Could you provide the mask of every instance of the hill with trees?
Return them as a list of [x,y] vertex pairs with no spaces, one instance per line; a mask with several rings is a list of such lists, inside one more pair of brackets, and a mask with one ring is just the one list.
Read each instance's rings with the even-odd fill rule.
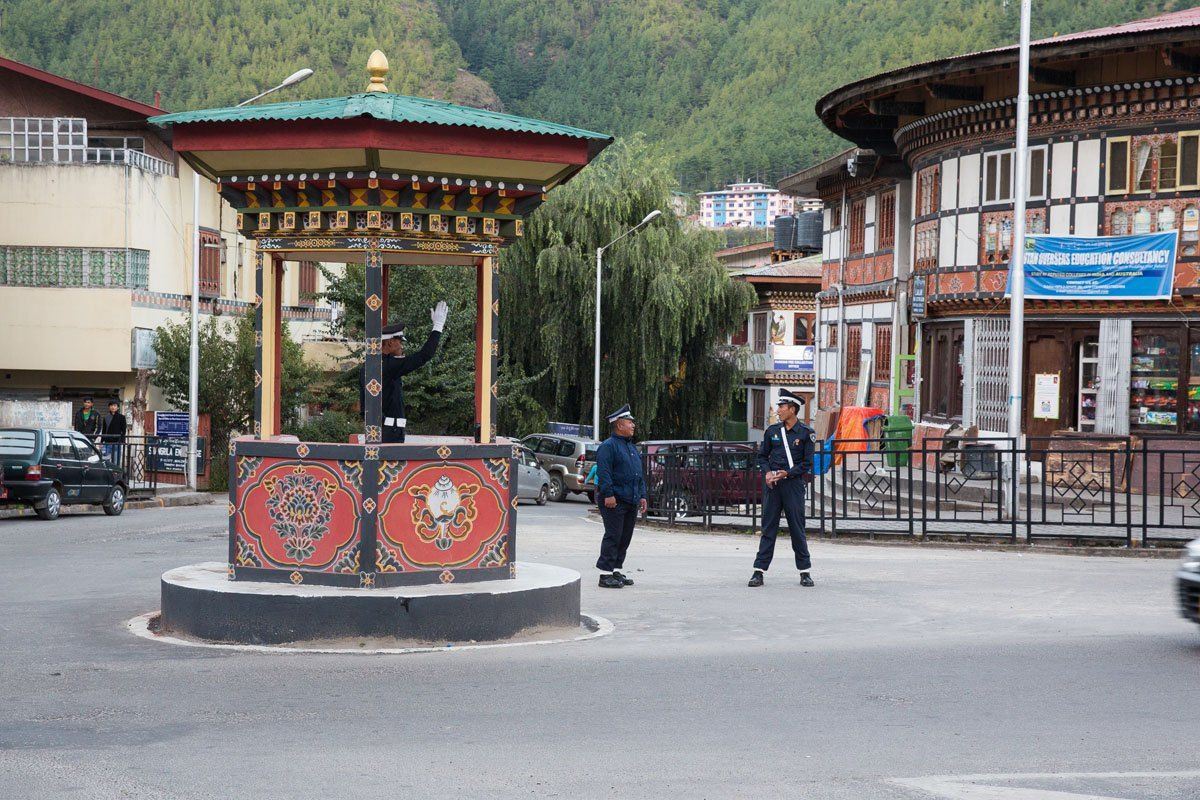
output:
[[[708,189],[740,177],[772,180],[833,153],[843,145],[816,121],[812,107],[819,96],[851,80],[906,64],[1002,45],[1016,40],[1018,3],[995,0],[310,0],[54,0],[6,0],[0,4],[0,54],[148,102],[157,88],[173,110],[233,103],[275,83],[300,66],[311,66],[317,74],[286,97],[317,97],[362,91],[366,56],[377,47],[387,53],[393,70],[388,88],[564,122],[623,135],[639,131],[665,146],[684,189]],[[1146,17],[1184,6],[1176,0],[1040,0],[1033,5],[1035,38]]]

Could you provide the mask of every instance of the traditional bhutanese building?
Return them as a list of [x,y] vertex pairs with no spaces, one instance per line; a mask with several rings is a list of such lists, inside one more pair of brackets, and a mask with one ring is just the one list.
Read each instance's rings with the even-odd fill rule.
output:
[[[110,396],[127,404],[134,398],[138,368],[154,365],[153,331],[166,321],[186,321],[190,306],[193,228],[192,170],[174,154],[163,133],[146,121],[163,110],[0,57],[0,399],[67,400],[77,403],[93,394],[101,408]],[[199,210],[200,266],[200,314],[229,321],[254,307],[254,244],[236,230],[237,214],[207,179],[201,181]],[[293,338],[304,343],[307,356],[342,346],[320,341],[327,333],[332,310],[316,298],[324,283],[315,263],[290,263],[283,282],[285,314]],[[147,399],[150,409],[166,410],[152,388]]]
[[[865,399],[882,407],[913,403],[919,436],[959,423],[1004,433],[1009,408],[1007,268],[1012,245],[1015,125],[1018,49],[1012,46],[892,70],[840,87],[817,101],[817,113],[828,128],[855,145],[850,151],[783,181],[781,189],[799,194],[815,188],[826,208],[819,367],[821,405]],[[1171,300],[1027,301],[1025,335],[1024,432],[1035,437],[1065,430],[1103,434],[1200,434],[1200,46],[1200,8],[1044,40],[1032,44],[1027,231],[1090,236],[1179,231],[1179,249]],[[1055,413],[1032,413],[1036,375],[1058,375],[1060,379]],[[907,353],[916,353],[915,396],[899,396],[908,381]],[[889,323],[895,335],[890,359],[881,359]]]
[[814,343],[816,295],[820,287],[821,268],[820,255],[731,271],[731,278],[749,283],[756,291],[757,301],[748,313],[745,325],[731,340],[731,345],[748,347],[741,391],[732,416],[746,425],[745,433],[740,433],[729,438],[757,440],[763,436],[766,427],[776,421],[775,404],[780,387],[799,393],[808,401],[801,414],[803,421],[809,421],[815,408]]

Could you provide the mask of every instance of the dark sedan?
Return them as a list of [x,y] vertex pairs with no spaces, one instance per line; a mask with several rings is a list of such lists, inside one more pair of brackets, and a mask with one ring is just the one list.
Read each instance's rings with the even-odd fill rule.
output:
[[41,519],[50,520],[57,518],[63,505],[101,505],[107,515],[119,515],[124,509],[128,488],[124,472],[101,454],[87,438],[72,430],[21,428],[0,428],[0,467],[7,496],[0,500],[0,505],[29,505]]

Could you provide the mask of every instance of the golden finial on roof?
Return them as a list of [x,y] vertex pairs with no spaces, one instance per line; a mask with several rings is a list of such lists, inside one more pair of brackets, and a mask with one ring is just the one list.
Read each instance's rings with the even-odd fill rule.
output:
[[382,51],[376,49],[370,56],[367,63],[367,71],[370,77],[370,81],[366,91],[369,92],[387,92],[388,90],[384,82],[384,78],[387,74],[389,70],[388,60]]

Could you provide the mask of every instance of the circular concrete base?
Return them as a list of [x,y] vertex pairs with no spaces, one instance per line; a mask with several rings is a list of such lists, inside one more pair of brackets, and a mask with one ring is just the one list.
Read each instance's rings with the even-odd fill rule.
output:
[[580,575],[573,570],[542,564],[518,563],[515,579],[474,583],[365,589],[228,580],[226,565],[214,562],[176,568],[162,574],[161,632],[217,642],[263,645],[352,638],[414,642],[480,642],[504,640],[530,630],[578,629],[580,622]]

